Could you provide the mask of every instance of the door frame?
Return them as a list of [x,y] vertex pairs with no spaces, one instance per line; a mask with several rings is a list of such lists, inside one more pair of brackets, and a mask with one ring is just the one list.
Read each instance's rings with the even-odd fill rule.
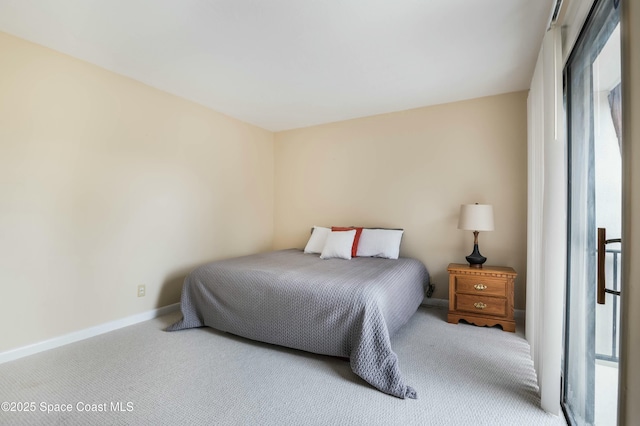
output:
[[[572,128],[571,124],[572,112],[570,83],[571,79],[571,66],[579,55],[588,54],[595,59],[599,54],[620,21],[620,9],[617,1],[611,0],[595,0],[563,70],[563,99],[565,108],[567,148],[567,231],[566,242],[567,256],[564,323],[563,336],[563,367],[561,373],[561,406],[566,419],[569,424],[574,424],[571,408],[567,403],[567,393],[566,384],[569,359],[569,347],[567,343],[571,332],[570,306],[568,302],[571,300],[571,255],[572,251],[571,238],[572,225],[571,221],[572,203],[571,191],[572,187],[572,154],[574,147],[572,143]],[[595,207],[594,132],[591,128],[588,144],[589,153],[588,178],[588,199],[593,199]],[[593,363],[592,376],[595,371],[595,331],[587,336],[587,347],[593,347],[593,353],[587,355],[589,364]],[[592,390],[588,396],[586,420],[592,422],[594,417],[594,410],[595,394]],[[595,230],[595,208],[587,212],[587,221],[590,227]],[[596,295],[595,286],[590,286],[587,290],[589,299],[593,298],[594,305]],[[595,250],[596,238],[594,233],[588,240],[587,247]],[[590,268],[587,278],[592,276],[595,284],[595,265],[592,272]],[[593,90],[589,94],[589,103],[593,111]],[[593,73],[591,69],[588,77],[593,85]],[[587,319],[595,324],[595,310],[592,318]],[[590,381],[595,381],[593,376]]]

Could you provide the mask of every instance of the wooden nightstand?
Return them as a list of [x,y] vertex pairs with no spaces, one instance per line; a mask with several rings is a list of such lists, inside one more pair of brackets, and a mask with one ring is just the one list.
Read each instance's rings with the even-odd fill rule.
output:
[[517,275],[514,269],[507,267],[485,266],[481,268],[473,268],[466,264],[457,264],[453,263],[448,266],[449,278],[449,303],[448,322],[457,324],[460,319],[481,326],[488,326],[501,325],[504,331],[515,332],[515,323],[513,314],[514,294],[514,281]]

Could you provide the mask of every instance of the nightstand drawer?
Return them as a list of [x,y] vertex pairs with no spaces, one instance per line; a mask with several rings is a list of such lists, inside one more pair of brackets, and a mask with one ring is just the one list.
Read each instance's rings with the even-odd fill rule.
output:
[[463,293],[483,295],[498,296],[506,297],[507,293],[506,289],[508,280],[504,279],[489,278],[481,276],[455,276],[455,291],[458,293]]
[[455,297],[455,310],[479,314],[497,316],[507,316],[507,298],[502,298],[462,294],[457,294]]

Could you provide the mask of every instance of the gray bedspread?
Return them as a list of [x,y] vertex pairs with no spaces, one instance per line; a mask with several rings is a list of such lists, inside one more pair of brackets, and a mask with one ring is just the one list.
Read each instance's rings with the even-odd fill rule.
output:
[[318,255],[304,254],[301,250],[289,249],[213,262],[197,268],[185,278],[180,304],[184,318],[166,329],[170,331],[206,326],[255,340],[321,354],[348,358],[353,372],[381,391],[400,398],[416,398],[416,391],[404,382],[398,364],[398,358],[391,348],[390,336],[414,315],[424,296],[424,287],[428,281],[428,273],[423,263],[415,259],[401,258],[396,260],[373,258],[335,259],[321,260]]

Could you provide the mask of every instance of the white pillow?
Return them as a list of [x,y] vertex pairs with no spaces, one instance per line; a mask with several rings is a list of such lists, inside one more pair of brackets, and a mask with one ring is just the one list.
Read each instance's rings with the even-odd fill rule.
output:
[[321,259],[340,258],[348,260],[352,258],[352,249],[356,231],[355,229],[350,231],[334,231],[330,232],[326,239],[325,245],[320,256]]
[[313,231],[304,250],[304,253],[321,253],[325,245],[327,237],[332,229],[323,227],[313,226]]
[[364,228],[362,232],[358,245],[357,254],[358,257],[377,257],[393,259],[398,259],[401,240],[403,234],[403,230],[375,229],[368,229]]

